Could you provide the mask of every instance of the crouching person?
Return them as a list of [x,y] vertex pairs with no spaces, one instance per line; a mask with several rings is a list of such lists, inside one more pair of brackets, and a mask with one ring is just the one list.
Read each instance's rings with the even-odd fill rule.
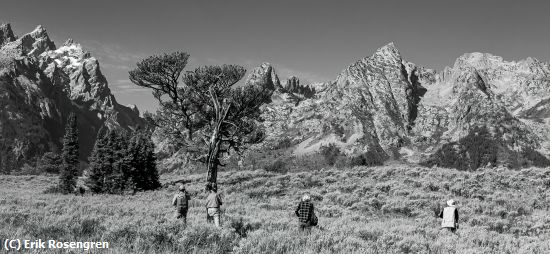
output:
[[214,222],[214,223],[217,227],[221,227],[220,214],[221,213],[220,208],[222,204],[222,199],[220,195],[216,192],[218,191],[217,187],[218,186],[214,183],[210,184],[207,184],[207,190],[209,194],[206,201],[207,217],[207,222],[210,223]]
[[172,201],[172,205],[176,208],[175,215],[176,219],[178,219],[182,220],[185,225],[186,221],[188,209],[188,202],[190,198],[189,194],[186,190],[184,185],[182,183],[179,187],[179,191],[174,196]]
[[305,194],[302,198],[295,212],[295,213],[299,220],[299,229],[301,230],[305,230],[310,231],[312,226],[317,226],[318,222],[317,216],[315,215],[314,211],[314,207],[312,203],[311,204],[311,199],[309,195]]
[[450,200],[446,202],[448,206],[443,209],[440,213],[439,217],[443,219],[442,220],[441,227],[449,229],[451,232],[455,233],[458,228],[459,228],[458,219],[459,219],[458,210],[453,199]]

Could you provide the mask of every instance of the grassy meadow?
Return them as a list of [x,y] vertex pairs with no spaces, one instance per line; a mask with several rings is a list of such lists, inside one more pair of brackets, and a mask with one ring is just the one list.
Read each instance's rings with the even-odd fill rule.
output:
[[[45,190],[56,183],[56,176],[0,176],[0,239],[53,239],[65,241],[109,241],[110,250],[92,250],[87,253],[550,253],[550,170],[534,168],[515,171],[502,168],[487,169],[476,172],[464,172],[450,169],[397,165],[376,167],[334,168],[316,171],[279,173],[260,170],[248,171],[220,172],[219,184],[224,200],[221,230],[206,224],[205,209],[201,204],[207,195],[203,190],[205,174],[187,176],[163,175],[162,180],[166,185],[162,189],[130,195],[70,195],[44,194]],[[294,210],[301,195],[306,192],[311,195],[315,205],[320,227],[307,234],[298,231]],[[170,202],[177,186],[166,183],[183,178],[192,197],[187,228],[175,220]],[[460,229],[454,234],[440,228],[440,219],[434,216],[449,198],[457,199],[460,215]],[[59,253],[52,250],[34,253]]]

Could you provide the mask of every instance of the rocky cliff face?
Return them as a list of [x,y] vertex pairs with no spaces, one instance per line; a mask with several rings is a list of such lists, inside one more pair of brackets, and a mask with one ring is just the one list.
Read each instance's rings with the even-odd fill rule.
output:
[[78,118],[81,159],[86,159],[93,145],[97,131],[103,126],[110,128],[134,128],[144,123],[137,110],[118,104],[108,88],[107,80],[101,72],[98,61],[87,52],[83,51],[82,47],[70,40],[58,49],[49,38],[45,29],[40,26],[33,31],[16,39],[9,25],[2,25],[0,29],[0,38],[3,42],[0,51],[0,130],[2,142],[0,148],[0,170],[9,171],[16,168],[25,162],[32,161],[46,151],[57,151],[60,147],[60,141],[64,133],[64,125],[70,112],[75,112]]
[[[420,111],[421,118],[417,126],[417,134],[425,140],[429,140],[428,148],[435,149],[446,143],[454,144],[464,138],[473,134],[473,128],[477,130],[481,127],[489,130],[490,138],[498,144],[501,152],[494,158],[493,163],[510,165],[516,167],[524,165],[540,164],[537,160],[547,161],[541,154],[548,154],[549,142],[548,134],[549,129],[546,112],[548,108],[547,101],[549,97],[550,74],[547,63],[543,63],[531,58],[517,62],[508,62],[499,57],[488,54],[470,53],[459,57],[452,68],[447,68],[436,76],[421,104]],[[509,157],[518,157],[512,161]],[[437,133],[429,133],[433,129]],[[531,159],[532,155],[539,159]]]
[[279,78],[274,69],[269,63],[264,63],[252,70],[247,79],[246,84],[249,85],[258,85],[263,86],[273,91],[278,90],[282,88]]
[[[289,100],[275,101],[264,109],[265,126],[268,134],[266,146],[278,147],[277,142],[291,142],[294,155],[299,155],[317,152],[322,145],[335,144],[347,155],[367,154],[376,160],[401,159],[413,162],[432,162],[445,151],[446,160],[473,160],[477,148],[463,142],[475,140],[474,136],[482,132],[493,150],[498,150],[491,159],[481,158],[465,167],[482,166],[487,162],[517,167],[534,164],[539,165],[549,162],[542,154],[548,154],[550,142],[550,107],[550,76],[549,65],[531,58],[517,62],[508,62],[489,54],[471,53],[460,57],[452,68],[437,72],[405,61],[393,43],[379,49],[371,56],[360,60],[346,68],[334,81],[314,86],[318,89],[313,97],[298,102]],[[448,154],[453,149],[457,150],[455,155]]]
[[316,152],[323,145],[336,144],[348,155],[367,153],[379,159],[395,158],[399,156],[398,149],[409,141],[408,133],[414,124],[419,97],[426,91],[416,77],[411,83],[411,72],[415,71],[416,67],[403,61],[399,52],[393,44],[389,44],[376,51],[374,55],[360,60],[348,67],[332,82],[322,85],[315,85],[319,91],[311,99],[307,99],[296,105],[289,104],[269,105],[264,112],[266,123],[267,132],[271,134],[267,140],[274,142],[283,139],[291,139],[293,143],[297,144],[294,153],[300,155]]
[[16,39],[11,28],[10,24],[1,24],[0,27],[0,46],[2,46],[7,43],[14,41]]

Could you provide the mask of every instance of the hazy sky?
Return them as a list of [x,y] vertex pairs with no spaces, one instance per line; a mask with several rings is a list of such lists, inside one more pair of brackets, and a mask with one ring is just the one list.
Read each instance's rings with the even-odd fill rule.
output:
[[420,65],[437,69],[453,64],[455,59],[466,52],[486,52],[501,56],[507,60],[518,60],[531,56],[543,61],[550,61],[550,1],[459,0],[373,1],[270,0],[170,1],[153,0],[143,1],[102,1],[59,0],[43,1],[8,0],[0,2],[0,22],[10,22],[17,35],[30,32],[39,24],[43,25],[58,47],[68,38],[72,38],[99,59],[103,71],[117,100],[123,104],[137,104],[141,111],[154,109],[156,105],[149,92],[138,88],[128,81],[128,72],[138,60],[149,55],[178,50],[187,52],[192,56],[190,66],[218,64],[241,64],[249,70],[263,62],[271,62],[283,81],[291,74],[308,81],[325,81],[334,79],[340,71],[353,62],[371,54],[378,48],[393,41],[405,59]]

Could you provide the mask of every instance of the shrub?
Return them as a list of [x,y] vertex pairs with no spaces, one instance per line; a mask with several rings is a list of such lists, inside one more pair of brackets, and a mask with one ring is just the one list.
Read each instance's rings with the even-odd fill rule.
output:
[[240,235],[242,237],[246,237],[248,233],[249,232],[258,229],[260,226],[260,224],[252,224],[248,222],[244,222],[242,217],[237,218],[239,219],[234,218],[230,218],[230,224],[229,222],[230,227],[234,229],[236,233]]
[[328,165],[333,166],[338,158],[338,157],[342,156],[342,154],[339,148],[339,147],[332,143],[326,146],[321,146],[320,149],[320,153],[322,154],[326,161]]
[[361,230],[358,232],[358,236],[362,239],[366,241],[376,242],[380,237],[383,233],[384,232],[376,228],[372,228],[374,229],[369,229]]
[[269,164],[265,166],[265,170],[269,172],[282,173],[286,173],[288,170],[286,165],[284,161],[280,159],[276,159],[276,160]]
[[41,173],[41,171],[37,169],[39,168],[33,166],[26,163],[23,164],[25,165],[23,165],[18,173],[18,174],[23,175],[37,175]]
[[430,206],[430,208],[434,217],[437,218],[438,218],[441,211],[442,210],[441,205],[435,202]]
[[291,139],[292,138],[287,137],[283,137],[273,148],[273,150],[284,149],[286,149],[292,147],[293,143]]
[[373,198],[369,201],[369,205],[375,209],[376,210],[381,210],[384,205],[384,202],[379,200],[380,199]]
[[385,213],[391,213],[401,215],[408,217],[411,217],[412,215],[412,210],[407,204],[397,203],[389,203],[391,204],[387,204],[382,207],[382,211]]
[[313,177],[310,175],[309,175],[304,178],[302,178],[302,180],[303,188],[308,189],[316,187],[319,187],[323,185],[323,183],[317,178]]
[[62,163],[61,164],[61,159],[60,155],[52,152],[47,152],[39,159],[36,166],[39,172],[52,173],[59,173],[60,168]]
[[372,151],[368,151],[365,153],[360,155],[352,156],[349,165],[350,167],[357,166],[376,166],[383,165],[384,159],[385,158],[380,157],[376,152]]
[[426,184],[426,190],[433,192],[435,192],[439,191],[440,187],[439,189],[439,186],[431,182],[430,183],[429,182],[427,186]]

